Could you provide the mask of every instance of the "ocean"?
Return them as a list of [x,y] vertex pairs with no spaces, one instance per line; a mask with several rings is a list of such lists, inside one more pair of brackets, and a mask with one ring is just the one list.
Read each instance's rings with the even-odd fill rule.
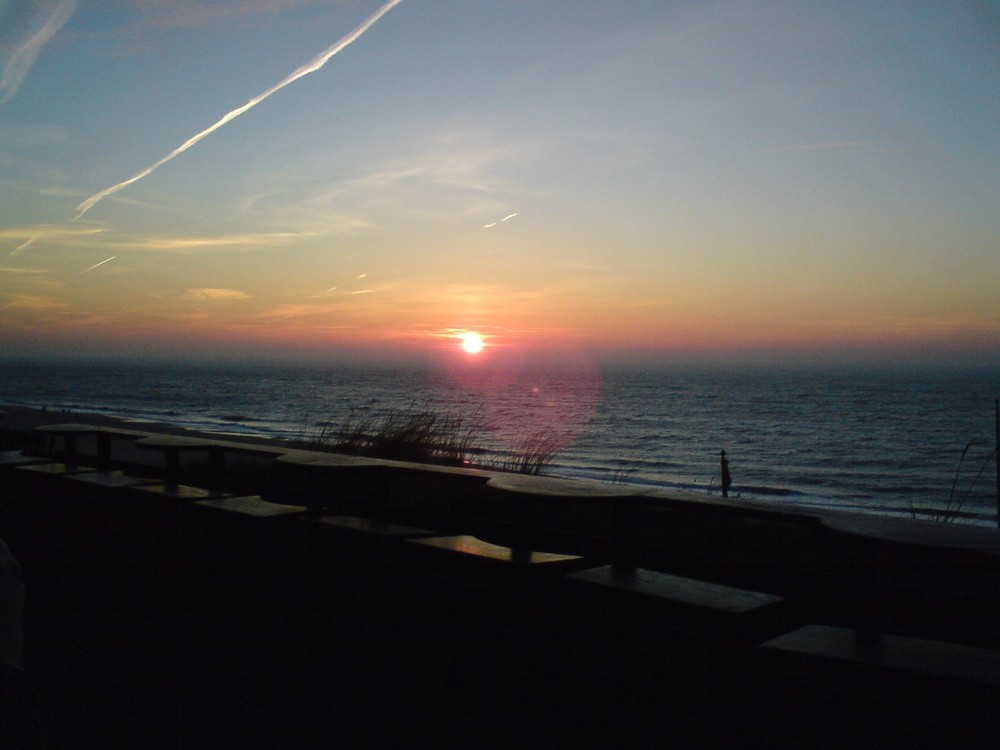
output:
[[726,450],[733,482],[729,495],[760,503],[842,509],[889,516],[934,517],[948,508],[959,511],[958,523],[997,525],[994,401],[1000,391],[998,370],[887,370],[602,366],[589,361],[484,362],[435,367],[298,364],[232,364],[40,363],[0,362],[0,403],[77,412],[99,412],[139,421],[167,422],[205,431],[304,440],[353,422],[404,414],[432,412],[459,419],[470,436],[471,460],[489,465],[536,450],[553,453],[544,473],[621,484],[719,494],[719,451]]

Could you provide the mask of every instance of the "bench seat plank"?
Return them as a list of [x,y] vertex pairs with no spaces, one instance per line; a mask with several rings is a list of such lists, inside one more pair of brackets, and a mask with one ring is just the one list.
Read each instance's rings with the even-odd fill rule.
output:
[[808,625],[762,644],[765,648],[814,656],[849,662],[1000,686],[1000,651],[945,642],[818,625]]
[[571,573],[569,578],[610,588],[631,595],[667,601],[734,614],[747,613],[777,604],[783,601],[782,597],[678,576],[640,568],[610,565]]
[[120,471],[97,471],[70,475],[68,479],[107,488],[113,488],[132,487],[149,484],[155,484],[155,480],[130,476]]
[[34,464],[45,463],[49,461],[49,459],[27,456],[25,456],[21,451],[15,450],[5,451],[0,452],[0,466],[4,467],[23,466]]
[[409,539],[408,543],[474,561],[482,562],[499,567],[514,569],[552,570],[554,572],[576,567],[584,562],[584,558],[579,556],[514,548],[490,543],[470,535],[449,536]]
[[256,517],[273,517],[305,513],[309,509],[305,506],[280,504],[267,501],[258,496],[246,496],[195,501],[194,505]]
[[27,471],[42,474],[57,475],[61,476],[66,475],[71,475],[96,471],[94,467],[67,464],[59,462],[53,463],[31,464],[16,466],[15,468],[20,471]]
[[145,493],[183,500],[199,500],[220,498],[224,497],[224,493],[203,488],[186,485],[160,482],[159,483],[138,485],[130,488],[132,491]]
[[438,533],[429,530],[362,517],[352,516],[327,516],[318,519],[314,522],[326,527],[347,532],[378,537],[407,538],[424,536],[431,537]]

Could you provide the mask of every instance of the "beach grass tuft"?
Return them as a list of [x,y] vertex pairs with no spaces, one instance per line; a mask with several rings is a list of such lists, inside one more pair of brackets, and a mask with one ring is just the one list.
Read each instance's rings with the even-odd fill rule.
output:
[[559,441],[555,436],[547,432],[542,432],[527,436],[510,448],[503,452],[487,467],[495,470],[528,475],[539,475],[544,473],[551,463],[559,450]]
[[631,483],[633,475],[637,468],[637,464],[635,460],[631,459],[619,459],[614,467],[608,471],[607,476],[602,480],[607,484],[619,486]]
[[461,418],[426,410],[412,412],[393,411],[381,416],[352,413],[339,430],[327,429],[325,442],[330,450],[341,453],[403,461],[455,466],[467,466],[472,437]]
[[952,481],[949,496],[943,508],[918,508],[911,506],[911,515],[915,518],[944,523],[953,523],[961,519],[975,518],[977,514],[967,510],[966,506],[975,488],[988,467],[994,459],[997,449],[995,448],[985,457],[973,476],[963,488],[960,484],[962,480],[963,472],[970,451],[978,442],[973,439],[967,442],[960,455]]
[[374,458],[501,471],[533,475],[543,474],[559,450],[560,444],[557,438],[544,432],[528,436],[515,446],[498,451],[484,449],[483,443],[461,417],[442,413],[426,407],[377,414],[364,410],[353,410],[341,424],[326,419],[310,431],[306,430],[294,443],[298,447]]

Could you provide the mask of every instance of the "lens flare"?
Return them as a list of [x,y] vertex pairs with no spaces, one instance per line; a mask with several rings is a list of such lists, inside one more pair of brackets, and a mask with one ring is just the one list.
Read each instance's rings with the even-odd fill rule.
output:
[[433,376],[433,387],[442,393],[442,401],[463,403],[471,409],[466,422],[478,430],[486,443],[485,447],[525,455],[534,451],[555,454],[567,447],[586,430],[597,408],[601,391],[601,373],[594,358],[582,352],[529,351],[499,347],[489,349],[489,356],[461,357],[448,360],[447,366]]

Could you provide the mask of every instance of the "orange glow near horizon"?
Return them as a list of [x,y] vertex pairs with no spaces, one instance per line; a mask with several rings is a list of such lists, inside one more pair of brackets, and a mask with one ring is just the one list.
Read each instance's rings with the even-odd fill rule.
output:
[[[821,359],[825,355],[850,357],[852,352],[869,360],[880,355],[929,360],[995,361],[998,326],[968,310],[944,310],[928,301],[926,308],[865,304],[846,309],[811,297],[813,307],[793,298],[782,304],[752,289],[724,304],[706,295],[657,295],[645,285],[637,295],[613,282],[606,289],[597,284],[543,294],[544,285],[536,280],[533,294],[512,292],[514,284],[500,279],[478,284],[468,295],[457,294],[452,286],[433,286],[430,291],[389,280],[369,294],[337,293],[298,299],[276,288],[262,289],[249,284],[202,286],[143,295],[111,274],[127,268],[117,260],[100,266],[73,283],[61,286],[38,279],[39,274],[0,273],[13,286],[25,284],[24,293],[11,293],[0,307],[0,351],[10,357],[33,351],[98,353],[104,356],[188,352],[195,356],[273,356],[430,361],[455,358],[480,368],[497,358],[522,354],[554,360],[581,352],[605,358],[714,357],[726,361],[733,357]],[[465,326],[448,325],[459,319]]]
[[[447,3],[406,4],[366,30],[399,2],[125,2],[108,14],[101,2],[18,2],[20,23],[0,31],[0,359],[55,357],[345,360],[443,363],[482,372],[519,357],[568,361],[581,354],[612,362],[698,360],[918,362],[1000,366],[1000,306],[995,135],[1000,114],[994,41],[971,16],[943,3],[916,3],[900,29],[877,3],[812,3],[790,15],[782,3],[658,3],[575,3],[572,25],[565,22],[565,3],[469,3],[457,15]],[[158,73],[154,85],[119,73],[123,66]]]

